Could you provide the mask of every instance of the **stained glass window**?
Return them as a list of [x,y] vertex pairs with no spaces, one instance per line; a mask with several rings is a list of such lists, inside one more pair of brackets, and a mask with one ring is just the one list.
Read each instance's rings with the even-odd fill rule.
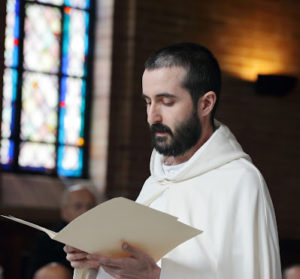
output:
[[91,61],[91,20],[94,0],[7,0],[4,61],[5,65],[3,80],[3,92],[1,134],[1,145],[0,160],[2,169],[20,172],[33,172],[55,174],[74,177],[82,177],[87,175],[87,171],[84,166],[87,159],[87,105],[90,97],[89,82],[89,61]]
[[24,44],[24,68],[27,70],[42,71],[50,73],[58,73],[60,60],[59,57],[59,41],[61,33],[61,17],[60,10],[55,8],[42,5],[30,4],[25,5],[25,33]]

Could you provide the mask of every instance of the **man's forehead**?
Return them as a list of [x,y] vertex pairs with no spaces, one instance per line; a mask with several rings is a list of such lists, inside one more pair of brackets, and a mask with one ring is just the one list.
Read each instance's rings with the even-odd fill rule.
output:
[[143,73],[143,78],[149,76],[160,76],[165,75],[180,76],[184,76],[186,73],[187,72],[185,68],[181,66],[173,66],[169,67],[164,67],[145,69]]
[[152,94],[150,95],[155,95],[163,93],[170,93],[174,94],[179,88],[183,90],[182,85],[186,75],[186,70],[182,67],[168,67],[170,68],[163,67],[165,68],[151,69],[146,69],[143,75],[142,84],[143,94],[147,96],[147,95]]

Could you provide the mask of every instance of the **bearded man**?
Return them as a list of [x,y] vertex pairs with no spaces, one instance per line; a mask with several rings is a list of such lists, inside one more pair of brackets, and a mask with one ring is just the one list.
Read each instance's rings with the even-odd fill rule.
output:
[[203,47],[192,43],[183,43],[170,46],[157,51],[146,62],[142,81],[143,95],[147,109],[147,120],[150,127],[154,148],[150,163],[151,175],[146,181],[136,202],[138,202],[175,216],[182,222],[204,231],[204,232],[180,245],[167,254],[157,263],[148,255],[127,243],[123,243],[123,248],[131,257],[114,259],[95,255],[89,255],[70,247],[64,247],[68,257],[74,267],[94,269],[97,279],[109,278],[194,279],[277,279],[281,278],[277,230],[273,207],[266,185],[262,176],[226,126],[214,120],[221,84],[221,76],[218,63],[210,51]]

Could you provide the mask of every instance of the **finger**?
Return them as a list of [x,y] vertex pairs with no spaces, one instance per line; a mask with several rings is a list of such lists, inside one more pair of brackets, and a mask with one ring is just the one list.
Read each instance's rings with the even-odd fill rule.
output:
[[92,260],[98,260],[98,261],[102,259],[107,258],[107,257],[96,254],[88,254],[87,257],[87,259]]
[[134,247],[126,242],[125,241],[122,245],[122,247],[123,251],[131,255],[136,257],[140,255],[142,252],[138,249]]
[[75,248],[68,245],[65,245],[63,249],[66,253],[69,253],[82,252],[81,250]]
[[93,268],[97,269],[101,266],[100,265],[98,261],[84,260],[80,260],[82,261],[73,261],[71,262],[71,266],[74,268]]
[[87,253],[68,253],[66,257],[67,260],[71,262],[72,261],[86,260],[87,258]]

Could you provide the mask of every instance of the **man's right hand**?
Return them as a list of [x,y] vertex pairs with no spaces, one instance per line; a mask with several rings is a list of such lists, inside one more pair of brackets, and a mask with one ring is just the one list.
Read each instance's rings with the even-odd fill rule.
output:
[[67,255],[66,257],[69,262],[70,262],[72,267],[75,268],[88,268],[97,269],[101,266],[100,265],[99,261],[93,260],[94,259],[89,259],[86,257],[90,254],[87,253],[67,245],[65,246],[64,247],[64,251],[65,251]]

